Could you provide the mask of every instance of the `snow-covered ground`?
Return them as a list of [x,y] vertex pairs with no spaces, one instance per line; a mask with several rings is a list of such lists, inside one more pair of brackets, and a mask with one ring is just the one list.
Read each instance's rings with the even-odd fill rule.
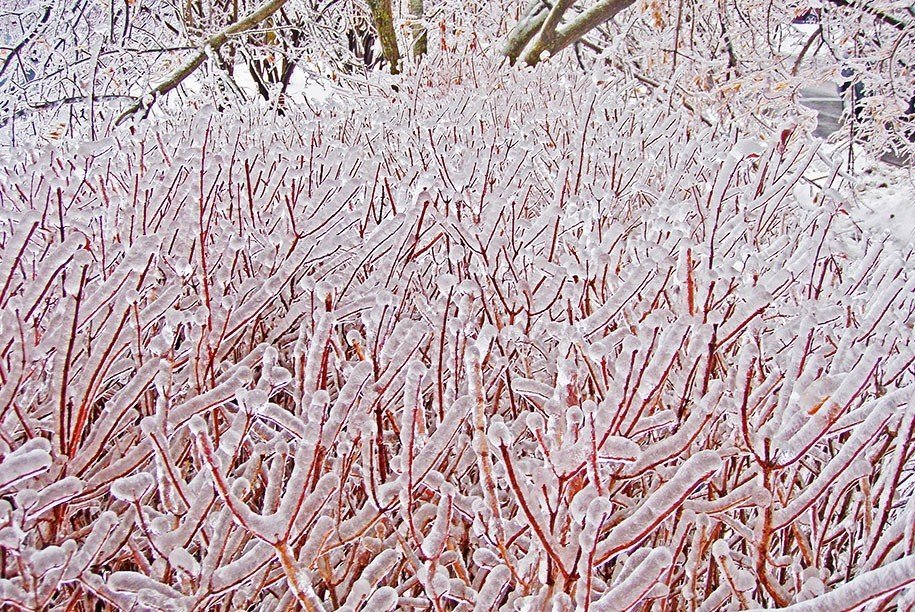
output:
[[903,243],[915,245],[915,175],[910,167],[897,167],[885,162],[865,161],[858,173],[860,183],[855,193],[856,206],[854,216],[859,223],[875,231],[884,231]]
[[[329,80],[307,72],[297,66],[293,71],[286,93],[287,97],[294,99],[303,99],[311,101],[323,102],[329,99],[334,93],[334,86]],[[233,73],[234,80],[244,92],[251,98],[255,98],[259,96],[256,84],[246,64],[237,64]]]
[[[885,232],[902,243],[915,243],[915,178],[911,166],[907,166],[897,158],[886,155],[883,160],[871,160],[862,152],[855,152],[852,176],[854,184],[852,204],[849,208],[849,213],[860,226],[872,232]],[[817,111],[817,126],[813,134],[825,140],[842,128],[843,101],[838,93],[836,83],[829,81],[823,81],[801,90],[801,104]],[[826,145],[833,155],[847,155],[847,151]]]

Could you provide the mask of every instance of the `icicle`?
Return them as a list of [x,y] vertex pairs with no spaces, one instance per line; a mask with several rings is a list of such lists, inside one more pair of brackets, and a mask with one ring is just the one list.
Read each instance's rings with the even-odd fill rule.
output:
[[9,454],[0,461],[0,490],[24,479],[36,476],[48,470],[51,466],[50,444],[43,438],[33,438]]
[[439,501],[435,518],[428,533],[424,538],[421,547],[421,551],[426,558],[432,559],[438,557],[444,549],[449,532],[451,519],[452,507],[452,500],[451,496],[447,496]]
[[847,469],[853,460],[863,451],[865,446],[884,425],[891,415],[894,408],[893,396],[889,395],[875,401],[865,422],[854,429],[851,436],[841,447],[839,451],[826,466],[821,469],[815,479],[809,484],[783,508],[774,514],[773,520],[776,530],[788,524],[813,503],[828,489],[843,470]]
[[504,534],[499,503],[497,496],[496,483],[493,473],[493,465],[486,433],[487,429],[487,418],[485,412],[485,401],[481,367],[477,350],[473,347],[469,347],[466,352],[466,359],[465,370],[468,382],[468,392],[473,403],[473,449],[477,457],[477,462],[483,493],[483,497],[492,515],[492,526],[498,543],[504,542]]
[[370,595],[377,584],[387,573],[391,571],[400,560],[401,555],[397,550],[387,549],[378,554],[365,568],[359,578],[353,585],[344,605],[355,609],[364,599]]
[[668,548],[652,548],[637,565],[629,570],[626,576],[595,602],[591,603],[591,608],[597,612],[621,612],[629,609],[637,604],[650,592],[673,562],[673,556]]
[[477,612],[488,612],[497,609],[497,602],[510,584],[511,576],[510,570],[505,565],[499,565],[490,570],[479,592],[474,610]]
[[[860,575],[820,596],[782,608],[771,608],[771,610],[782,610],[793,612],[820,612],[824,610],[852,610],[857,609],[879,598],[884,598],[912,584],[915,579],[915,555],[909,555]],[[753,610],[749,612],[762,612],[759,610]]]
[[686,420],[674,434],[666,437],[643,450],[635,462],[627,466],[624,471],[625,477],[633,477],[683,452],[700,432],[716,408],[723,395],[723,389],[720,384],[711,385],[708,392],[697,405],[690,412]]
[[707,481],[722,466],[721,458],[713,451],[701,451],[685,461],[671,478],[665,482],[642,503],[637,510],[612,529],[598,546],[597,558],[599,563],[603,563],[614,555],[631,546],[636,544],[652,532],[655,526],[681,505],[696,487]]

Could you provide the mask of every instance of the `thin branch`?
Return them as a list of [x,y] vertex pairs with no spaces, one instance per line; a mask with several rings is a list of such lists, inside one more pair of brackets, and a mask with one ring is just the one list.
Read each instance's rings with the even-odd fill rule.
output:
[[901,20],[878,9],[865,2],[857,2],[853,0],[826,0],[835,6],[857,8],[875,17],[882,22],[900,31],[905,31],[910,29],[911,23]]
[[[6,117],[0,118],[0,128],[6,126],[9,122],[22,117],[31,113],[53,109],[61,106],[89,101],[92,96],[84,95],[77,95],[43,102],[20,109],[16,110]],[[97,95],[93,98],[96,102],[105,101],[134,100],[133,96],[113,94]]]
[[[157,97],[165,94],[179,86],[183,81],[206,61],[208,54],[216,51],[229,40],[232,36],[246,32],[271,16],[285,4],[286,0],[270,0],[237,22],[230,25],[221,31],[209,37],[197,53],[165,79],[127,109],[116,119],[115,124],[119,125],[129,116],[141,110],[147,112]],[[144,100],[149,97],[153,98],[148,105]]]

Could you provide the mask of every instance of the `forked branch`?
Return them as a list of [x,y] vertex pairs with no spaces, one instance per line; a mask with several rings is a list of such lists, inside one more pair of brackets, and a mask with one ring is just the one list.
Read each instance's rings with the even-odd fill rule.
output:
[[206,39],[196,53],[146,94],[129,107],[116,119],[115,124],[119,125],[128,117],[140,111],[147,113],[157,98],[171,91],[177,87],[206,61],[208,55],[218,50],[232,37],[247,31],[258,25],[276,12],[285,4],[286,0],[269,0],[238,21]]

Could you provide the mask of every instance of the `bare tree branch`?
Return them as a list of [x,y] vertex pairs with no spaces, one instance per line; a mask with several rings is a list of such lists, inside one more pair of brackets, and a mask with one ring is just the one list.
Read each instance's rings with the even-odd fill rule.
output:
[[509,34],[503,52],[509,59],[512,64],[518,59],[532,38],[537,34],[547,17],[549,6],[541,0],[532,0],[525,11]]
[[520,56],[529,66],[539,62],[545,53],[553,55],[580,40],[592,30],[611,19],[618,13],[634,4],[634,0],[601,0],[560,27],[562,20],[569,8],[574,4],[574,0],[560,0],[551,6],[536,0],[527,9],[522,17],[510,33],[503,52],[513,64]]
[[[119,125],[129,116],[140,111],[146,112],[157,97],[165,94],[174,89],[206,61],[209,52],[214,52],[227,42],[231,37],[242,33],[253,28],[272,15],[284,5],[287,0],[269,0],[251,13],[217,33],[207,38],[197,53],[152,89],[147,95],[138,100],[121,114],[114,123]],[[150,96],[153,98],[149,105],[143,101]]]
[[827,0],[832,4],[842,7],[848,7],[857,8],[873,16],[882,22],[900,31],[904,31],[908,29],[911,24],[886,13],[872,6],[868,3],[854,0]]

